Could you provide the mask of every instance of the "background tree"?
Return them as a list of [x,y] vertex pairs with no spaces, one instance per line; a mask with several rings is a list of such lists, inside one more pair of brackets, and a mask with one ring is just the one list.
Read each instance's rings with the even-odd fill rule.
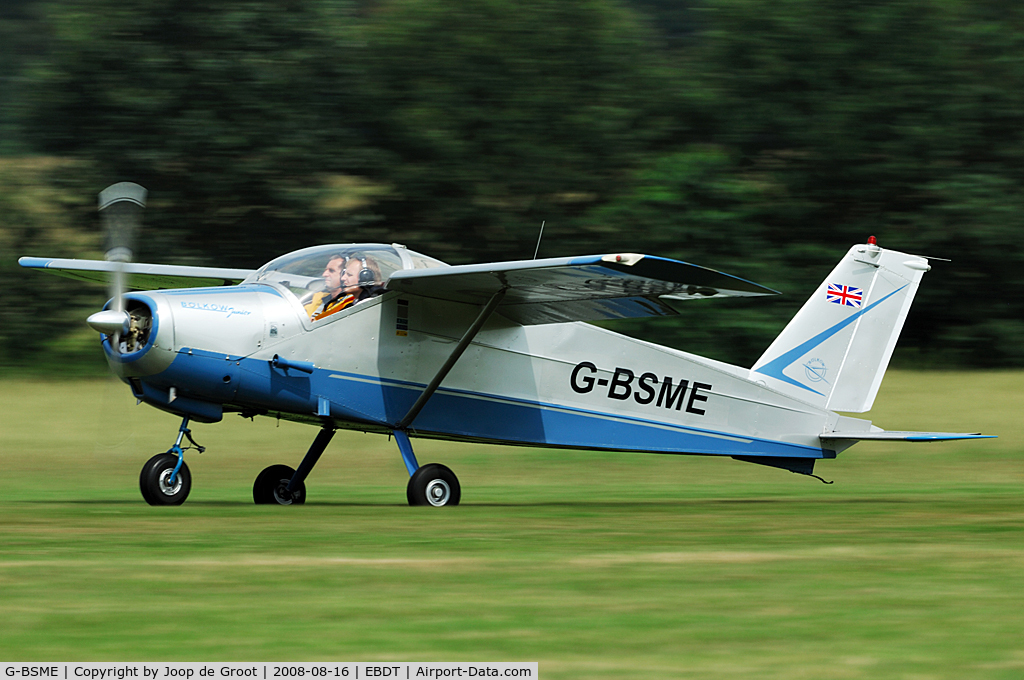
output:
[[[828,270],[838,251],[875,233],[886,247],[955,260],[952,264],[937,263],[912,310],[902,345],[915,347],[917,361],[993,365],[1024,364],[1019,320],[1024,317],[1021,232],[1014,215],[1021,191],[1024,65],[1018,56],[1024,36],[1024,11],[995,2],[967,3],[920,0],[852,5],[834,0],[793,1],[717,0],[705,4],[703,30],[693,50],[681,58],[692,78],[692,120],[700,121],[706,139],[732,151],[734,177],[751,177],[771,188],[771,200],[758,205],[757,227],[736,246],[745,257],[777,264],[777,271],[760,282],[795,294],[779,301],[778,318],[787,319]],[[750,334],[768,328],[750,316],[744,324]],[[764,345],[771,335],[748,343]]]
[[25,64],[31,59],[45,52],[46,38],[45,23],[39,18],[40,10],[38,0],[7,0],[0,4],[0,154],[7,155],[25,153],[30,149],[19,129],[17,112],[27,84],[24,74]]
[[[698,302],[680,319],[618,324],[614,327],[736,363],[751,363],[849,245],[875,233],[884,246],[954,260],[936,263],[914,306],[895,361],[929,365],[1024,366],[1024,267],[1020,220],[1024,173],[1024,9],[993,0],[908,0],[853,4],[832,0],[654,0],[508,1],[492,0],[229,1],[210,6],[188,0],[50,2],[15,0],[0,8],[0,159],[8,162],[0,180],[10,214],[0,213],[0,235],[13,251],[45,245],[45,211],[20,205],[21,195],[64,201],[74,192],[89,210],[69,209],[55,223],[91,239],[96,234],[95,193],[116,180],[135,180],[151,189],[140,259],[253,267],[284,251],[324,241],[397,241],[454,263],[531,257],[540,223],[547,222],[541,256],[617,251],[653,252],[729,271],[786,293],[774,300]],[[0,285],[22,286],[15,266],[0,266]],[[30,317],[17,297],[7,317],[12,325]],[[20,362],[42,346],[21,343]],[[46,337],[59,340],[63,326],[55,323]],[[23,334],[8,329],[5,344]]]
[[329,178],[365,164],[356,135],[358,94],[353,86],[349,13],[334,2],[267,2],[231,0],[213,5],[185,0],[149,0],[128,4],[107,0],[88,0],[73,7],[51,6],[53,39],[47,60],[32,71],[29,126],[32,141],[41,151],[92,159],[96,164],[96,192],[113,181],[129,179],[148,187],[152,197],[139,256],[184,261],[210,257],[235,266],[256,266],[283,249],[338,239],[347,222],[322,213],[319,206],[330,186]]
[[380,5],[365,25],[368,104],[375,112],[374,142],[390,154],[379,178],[395,190],[379,207],[389,231],[412,243],[430,243],[436,256],[456,261],[531,257],[541,222],[546,221],[544,252],[550,254],[590,244],[580,237],[578,216],[612,196],[625,173],[666,135],[667,111],[673,98],[650,35],[630,10],[605,0],[566,3],[555,0],[529,0],[512,6],[501,0],[399,0]]
[[56,257],[102,258],[102,237],[95,225],[82,229],[96,209],[95,197],[90,198],[75,178],[86,169],[83,163],[51,158],[0,158],[0,211],[3,227],[0,231],[0,281],[3,287],[4,304],[0,305],[0,372],[17,367],[38,372],[58,370],[64,375],[105,370],[105,365],[96,334],[84,324],[84,319],[99,308],[107,297],[104,286],[44,275],[21,268],[17,263],[17,256],[32,255]]

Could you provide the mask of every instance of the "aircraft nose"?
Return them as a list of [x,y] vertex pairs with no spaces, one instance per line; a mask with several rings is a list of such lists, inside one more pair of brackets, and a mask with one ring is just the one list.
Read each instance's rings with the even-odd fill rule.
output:
[[155,310],[146,300],[127,296],[124,303],[125,310],[107,309],[90,316],[87,320],[88,325],[104,335],[103,345],[108,354],[118,355],[124,359],[141,357],[153,344],[156,334],[157,322]]

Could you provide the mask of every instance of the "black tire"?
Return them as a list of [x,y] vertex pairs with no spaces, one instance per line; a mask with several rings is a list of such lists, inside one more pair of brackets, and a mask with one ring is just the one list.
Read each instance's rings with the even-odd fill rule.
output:
[[295,473],[294,469],[285,465],[273,465],[264,469],[256,478],[253,488],[253,496],[255,504],[295,505],[304,504],[306,496],[305,483],[301,483],[291,492],[287,492],[287,486]]
[[174,485],[169,483],[169,479],[178,463],[178,456],[171,453],[163,453],[153,456],[143,467],[140,474],[140,490],[147,503],[154,506],[181,505],[189,495],[191,487],[191,476],[188,466],[183,461],[176,477]]
[[456,475],[446,466],[439,464],[428,464],[421,467],[411,476],[407,486],[407,497],[409,505],[416,506],[433,506],[437,507],[458,505],[461,499],[461,489]]

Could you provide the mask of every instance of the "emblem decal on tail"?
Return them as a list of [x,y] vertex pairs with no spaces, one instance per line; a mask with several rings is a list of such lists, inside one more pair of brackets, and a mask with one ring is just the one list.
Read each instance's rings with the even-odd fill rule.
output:
[[828,302],[844,306],[848,306],[856,308],[860,308],[864,297],[862,289],[851,286],[830,283],[827,287],[826,294],[826,298]]
[[[755,369],[755,371],[775,378],[787,383],[822,396],[826,396],[821,392],[811,388],[786,375],[783,371],[803,356],[819,347],[823,343],[893,296],[903,290],[907,286],[902,286],[873,303],[833,325]],[[817,382],[812,377],[808,376],[812,381]],[[804,371],[808,371],[807,365]]]
[[819,382],[823,381],[828,382],[826,379],[827,367],[825,363],[819,358],[813,358],[804,364],[806,378],[812,382]]

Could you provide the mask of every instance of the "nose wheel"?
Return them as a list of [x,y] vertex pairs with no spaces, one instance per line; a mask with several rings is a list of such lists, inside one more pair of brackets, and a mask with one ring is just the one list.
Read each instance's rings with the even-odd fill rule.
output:
[[[140,491],[145,501],[150,505],[156,506],[167,505],[181,505],[187,498],[191,489],[191,475],[188,467],[184,461],[184,451],[193,448],[202,453],[206,449],[194,441],[188,428],[189,419],[187,415],[182,421],[175,444],[167,452],[155,455],[143,466],[140,475]],[[184,448],[181,446],[183,438],[187,438],[192,445]]]
[[171,453],[162,453],[153,457],[144,465],[140,474],[140,490],[143,497],[149,505],[157,506],[166,505],[181,505],[188,497],[191,487],[191,475],[187,465],[182,461],[179,468],[179,456]]

